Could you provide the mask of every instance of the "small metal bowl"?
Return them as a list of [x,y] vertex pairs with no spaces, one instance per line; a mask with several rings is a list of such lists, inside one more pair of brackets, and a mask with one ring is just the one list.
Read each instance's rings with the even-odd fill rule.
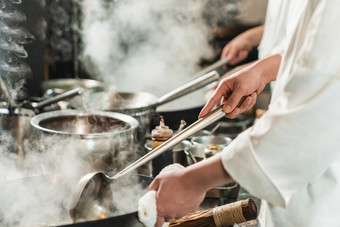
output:
[[191,139],[191,142],[194,144],[201,144],[207,146],[216,146],[225,147],[230,144],[230,143],[232,140],[231,138],[223,136],[213,135],[205,135],[203,136],[196,136]]

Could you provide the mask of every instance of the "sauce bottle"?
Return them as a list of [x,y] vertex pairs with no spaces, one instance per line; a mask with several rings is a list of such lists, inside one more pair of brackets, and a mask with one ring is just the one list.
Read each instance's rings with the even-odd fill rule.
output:
[[[161,115],[160,119],[160,123],[158,127],[157,125],[151,132],[152,144],[151,142],[152,149],[154,149],[160,145],[173,136],[173,130],[169,128],[169,127],[165,125],[164,119]],[[155,158],[152,162],[152,171],[154,178],[164,167],[173,163],[172,152],[172,150],[168,150],[159,156]]]

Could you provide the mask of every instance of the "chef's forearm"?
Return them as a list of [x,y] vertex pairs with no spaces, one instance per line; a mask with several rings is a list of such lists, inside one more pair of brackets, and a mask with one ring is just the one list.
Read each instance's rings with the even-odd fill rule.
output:
[[185,178],[193,184],[199,189],[203,191],[206,191],[216,186],[222,185],[233,181],[233,180],[224,168],[221,159],[221,155],[218,154],[204,161],[197,163],[186,168],[185,173]]

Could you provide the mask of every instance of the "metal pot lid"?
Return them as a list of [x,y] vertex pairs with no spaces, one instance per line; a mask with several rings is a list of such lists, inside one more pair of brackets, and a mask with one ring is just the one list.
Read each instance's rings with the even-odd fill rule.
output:
[[72,110],[60,110],[58,111],[53,111],[40,114],[34,116],[31,120],[31,125],[35,128],[47,133],[65,135],[72,135],[79,136],[87,138],[92,137],[112,136],[117,134],[135,130],[138,126],[138,121],[134,118],[130,116],[125,114],[108,112],[102,111],[94,111]]

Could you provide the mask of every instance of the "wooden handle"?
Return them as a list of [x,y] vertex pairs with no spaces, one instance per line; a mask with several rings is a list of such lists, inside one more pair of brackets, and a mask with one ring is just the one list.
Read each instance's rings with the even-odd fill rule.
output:
[[249,199],[245,199],[247,200],[243,200],[228,204],[211,209],[196,211],[185,216],[179,219],[174,220],[170,223],[169,227],[198,227],[196,226],[205,227],[214,227],[212,226],[221,227],[232,226],[236,223],[242,223],[247,221],[257,219],[257,210],[256,205],[253,200]]
[[218,227],[227,226],[231,226],[235,223],[242,223],[247,221],[256,219],[257,217],[257,209],[256,205],[254,201],[250,199],[245,199],[247,200],[243,200],[232,203],[217,207],[213,209],[213,216],[215,224]]

